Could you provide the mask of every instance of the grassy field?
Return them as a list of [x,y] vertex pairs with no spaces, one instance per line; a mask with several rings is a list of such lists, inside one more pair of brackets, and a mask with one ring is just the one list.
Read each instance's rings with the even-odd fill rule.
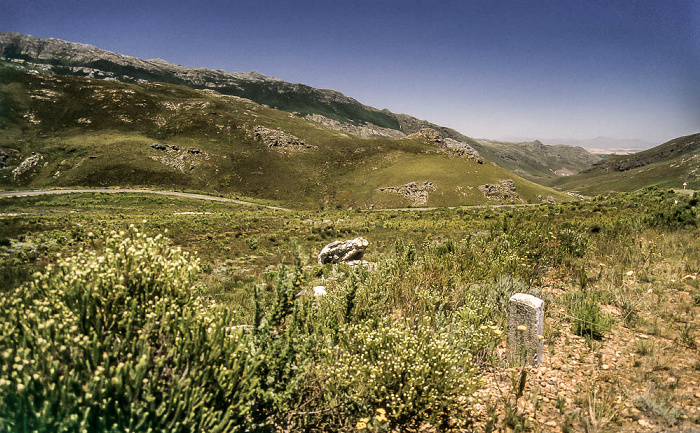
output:
[[[140,194],[88,194],[0,199],[0,270],[3,316],[0,322],[0,429],[48,431],[146,431],[330,431],[636,431],[640,428],[692,430],[700,424],[699,289],[700,248],[698,198],[659,189],[584,202],[505,208],[476,207],[419,212],[344,210],[282,212],[230,204]],[[545,299],[545,363],[539,368],[523,368],[508,361],[504,353],[505,303],[513,292],[528,292]],[[315,258],[325,243],[358,236],[370,240],[366,266],[318,265]],[[324,285],[329,295],[314,298],[311,287]]]

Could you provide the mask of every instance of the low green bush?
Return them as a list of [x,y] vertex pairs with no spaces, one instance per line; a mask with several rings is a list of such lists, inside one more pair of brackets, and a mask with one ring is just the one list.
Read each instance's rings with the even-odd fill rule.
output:
[[103,255],[85,251],[58,262],[15,291],[1,295],[0,306],[4,316],[0,327],[0,431],[79,432],[165,431],[172,432],[212,431],[235,431],[246,422],[255,400],[251,398],[258,386],[256,354],[245,333],[227,327],[231,321],[225,310],[205,307],[193,282],[199,266],[197,260],[177,249],[170,248],[162,237],[149,238],[132,228],[126,233],[114,233],[106,240]]
[[570,320],[572,324],[572,332],[577,335],[597,340],[602,339],[612,326],[612,320],[610,316],[601,311],[597,301],[588,291],[577,291],[572,293],[567,301],[567,308]]

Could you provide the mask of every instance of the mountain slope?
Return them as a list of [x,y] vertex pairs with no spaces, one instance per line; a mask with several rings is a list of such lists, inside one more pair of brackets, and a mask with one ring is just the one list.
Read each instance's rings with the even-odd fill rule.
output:
[[412,205],[441,206],[500,202],[486,198],[479,188],[483,184],[500,184],[502,180],[513,179],[517,192],[524,201],[537,202],[548,195],[564,201],[567,197],[516,176],[495,165],[415,137],[396,139],[365,139],[326,129],[286,112],[268,108],[247,99],[171,84],[156,83],[134,84],[72,76],[47,75],[26,71],[15,62],[0,62],[0,185],[6,188],[60,186],[152,186],[164,188],[182,188],[243,195],[279,201],[293,207],[402,207]]
[[477,140],[476,148],[482,156],[523,177],[541,184],[546,185],[556,181],[559,177],[572,175],[589,167],[594,163],[599,162],[601,158],[580,147],[574,147],[563,145],[544,145],[540,141],[513,143],[489,140]]
[[[529,160],[523,158],[522,153],[514,144],[511,150],[499,143],[494,147],[489,143],[479,143],[455,130],[404,114],[398,114],[364,105],[336,91],[314,88],[301,84],[289,83],[254,72],[246,73],[236,73],[175,65],[159,59],[144,60],[103,50],[93,46],[54,39],[43,39],[15,33],[0,33],[0,57],[27,68],[59,74],[111,79],[129,83],[159,82],[183,85],[196,89],[211,89],[223,94],[243,97],[264,105],[289,112],[325,127],[365,138],[398,138],[418,132],[426,128],[437,130],[442,137],[452,139],[490,155],[505,155],[507,159],[491,158],[496,164],[509,170],[514,170],[532,180],[540,181],[546,178],[537,163],[531,164],[533,159],[548,157],[543,154],[533,154]],[[561,165],[576,172],[581,167],[578,156],[573,156],[573,160]],[[545,163],[547,169],[553,167]]]
[[160,59],[144,60],[103,50],[90,45],[70,42],[51,38],[45,39],[14,33],[0,33],[0,56],[11,60],[28,62],[34,67],[60,74],[115,79],[120,81],[133,83],[160,82],[183,85],[197,89],[212,89],[224,94],[244,97],[265,105],[301,115],[318,114],[345,123],[360,125],[367,123],[381,127],[399,130],[407,134],[419,131],[413,125],[427,122],[402,116],[401,120],[391,112],[367,106],[336,91],[316,88],[296,83],[289,83],[254,72],[246,73],[232,73],[221,70],[194,68],[172,64]]
[[650,149],[630,155],[612,155],[605,158],[580,174],[561,179],[552,184],[558,188],[577,191],[591,194],[612,191],[631,191],[644,187],[654,185],[665,187],[681,188],[686,181],[691,189],[700,189],[700,133],[687,136],[680,137]]

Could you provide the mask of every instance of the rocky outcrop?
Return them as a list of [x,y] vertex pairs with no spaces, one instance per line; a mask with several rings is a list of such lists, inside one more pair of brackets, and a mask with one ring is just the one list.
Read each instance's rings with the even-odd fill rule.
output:
[[409,199],[412,203],[412,205],[417,206],[425,205],[427,203],[429,192],[434,191],[436,189],[432,182],[428,181],[421,183],[411,182],[407,184],[396,187],[384,187],[379,189],[379,191],[399,194]]
[[20,163],[17,167],[12,170],[13,176],[16,179],[23,175],[37,165],[43,158],[40,154],[33,154],[27,158]]
[[401,138],[405,136],[404,132],[389,128],[383,128],[372,124],[366,123],[360,126],[340,122],[336,120],[328,118],[319,114],[310,114],[303,117],[308,121],[329,129],[345,132],[362,138],[390,138],[394,139]]
[[367,240],[361,237],[350,240],[342,241],[336,241],[326,245],[319,254],[318,259],[318,264],[336,263],[358,261],[362,259],[365,251],[369,244]]
[[522,199],[516,191],[515,184],[512,179],[499,180],[499,184],[487,184],[479,186],[480,191],[488,198],[501,201],[522,202]]
[[484,163],[480,157],[478,152],[465,141],[459,141],[452,138],[443,136],[443,134],[437,130],[432,128],[424,128],[417,132],[405,137],[409,139],[417,139],[422,141],[427,144],[434,145],[440,148],[444,149],[461,156],[465,156],[475,160],[480,163]]
[[254,138],[264,143],[269,148],[277,150],[297,150],[310,148],[311,146],[306,144],[303,140],[293,135],[277,129],[272,129],[262,126],[256,126],[253,132]]
[[423,129],[434,129],[443,137],[454,139],[455,141],[468,143],[472,148],[478,142],[450,128],[438,125],[428,121],[419,119],[406,114],[393,114],[398,121],[400,130],[405,133],[408,134],[419,132]]
[[179,146],[159,143],[154,143],[149,146],[161,154],[149,156],[150,159],[154,160],[183,172],[187,170],[193,170],[199,166],[202,162],[211,159],[207,153],[195,148],[190,148],[186,150],[179,148]]

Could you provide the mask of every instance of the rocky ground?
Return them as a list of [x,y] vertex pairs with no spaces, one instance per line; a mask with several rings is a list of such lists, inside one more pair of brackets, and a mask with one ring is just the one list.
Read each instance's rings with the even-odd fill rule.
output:
[[[525,369],[525,386],[519,399],[517,389],[522,372],[520,368],[494,368],[484,374],[484,387],[477,395],[476,431],[518,431],[563,432],[700,432],[700,362],[696,329],[700,323],[700,307],[692,295],[698,291],[698,273],[693,273],[680,280],[672,278],[656,284],[644,283],[631,274],[622,283],[628,286],[649,286],[646,296],[639,302],[637,318],[626,323],[619,308],[608,306],[609,313],[618,320],[600,342],[573,335],[565,308],[552,304],[545,314],[545,352],[543,365]],[[550,285],[545,292],[552,297],[561,296],[565,290]],[[503,346],[498,350],[501,357],[506,350]]]

